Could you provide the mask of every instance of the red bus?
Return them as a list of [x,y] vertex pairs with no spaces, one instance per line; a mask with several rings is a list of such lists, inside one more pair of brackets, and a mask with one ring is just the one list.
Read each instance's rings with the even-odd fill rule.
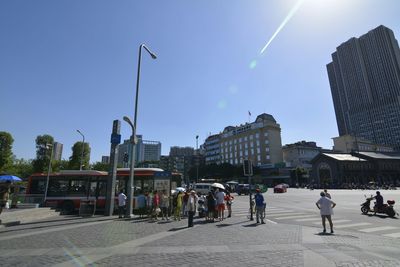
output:
[[[96,202],[96,211],[104,211],[105,207],[107,187],[108,172],[92,170],[66,170],[49,174],[49,180],[47,196],[44,202],[47,177],[47,173],[36,173],[31,175],[28,179],[25,198],[25,202],[32,203],[40,203],[44,206],[57,208],[61,210],[65,213],[70,213],[80,208],[81,200],[88,200]],[[136,195],[139,191],[148,192],[155,190],[166,190],[169,194],[171,190],[181,185],[181,174],[168,172],[158,168],[135,168],[134,185]],[[127,185],[130,172],[129,168],[119,168],[117,171],[117,177],[115,191],[115,197],[121,189],[126,192]]]

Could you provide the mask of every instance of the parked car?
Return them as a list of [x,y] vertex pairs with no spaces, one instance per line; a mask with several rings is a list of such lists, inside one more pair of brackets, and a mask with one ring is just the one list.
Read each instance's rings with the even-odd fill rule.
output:
[[275,186],[274,189],[274,193],[283,193],[287,192],[287,187],[283,184],[279,184]]
[[210,192],[212,188],[210,183],[198,183],[194,185],[193,189],[197,192],[198,192],[203,195],[207,195],[208,193],[209,192]]
[[249,184],[238,184],[236,187],[236,192],[238,195],[245,194],[243,195],[248,195],[249,193]]

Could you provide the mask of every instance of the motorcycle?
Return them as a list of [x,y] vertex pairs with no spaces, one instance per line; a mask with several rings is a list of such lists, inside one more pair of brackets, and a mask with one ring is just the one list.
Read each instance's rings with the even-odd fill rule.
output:
[[394,209],[393,207],[395,203],[395,201],[393,200],[388,200],[386,205],[385,203],[381,208],[376,207],[376,202],[373,203],[375,204],[373,209],[370,208],[370,202],[375,198],[371,195],[370,197],[366,197],[365,195],[366,200],[365,202],[361,204],[361,212],[365,215],[369,213],[370,212],[387,214],[388,216],[393,218],[394,217],[399,215]]
[[202,218],[206,216],[206,211],[207,213],[205,206],[205,201],[203,199],[199,199],[198,202],[198,209],[197,207],[198,213],[200,218]]

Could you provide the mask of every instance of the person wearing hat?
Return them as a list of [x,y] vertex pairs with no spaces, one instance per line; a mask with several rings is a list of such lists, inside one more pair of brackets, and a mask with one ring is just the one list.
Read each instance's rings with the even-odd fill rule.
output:
[[264,198],[259,188],[257,188],[256,191],[255,198],[254,196],[256,208],[256,222],[259,223],[260,223],[260,218],[262,224],[265,224],[264,219],[263,213],[264,211]]
[[188,227],[193,227],[193,219],[194,215],[196,212],[198,197],[193,189],[191,192],[190,190],[190,195],[189,195],[187,204],[188,216]]

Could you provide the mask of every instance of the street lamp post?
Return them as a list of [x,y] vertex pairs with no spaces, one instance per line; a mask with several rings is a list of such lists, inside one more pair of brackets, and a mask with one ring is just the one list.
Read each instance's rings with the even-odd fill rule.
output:
[[137,73],[136,94],[135,99],[135,103],[134,120],[132,124],[131,120],[126,116],[122,118],[130,125],[132,129],[131,144],[131,155],[130,174],[128,183],[127,188],[127,196],[128,200],[127,203],[127,207],[125,217],[130,218],[132,217],[133,206],[134,186],[134,176],[135,154],[135,146],[136,132],[137,116],[139,89],[140,80],[141,60],[142,48],[144,48],[150,55],[154,60],[158,57],[147,48],[145,44],[141,44],[139,47],[138,68]]
[[50,148],[51,148],[51,153],[49,161],[48,169],[47,174],[46,184],[45,191],[44,200],[44,204],[46,203],[48,191],[49,181],[49,175],[51,171],[51,165],[53,154],[53,144],[46,144],[46,150]]
[[80,164],[80,171],[82,171],[83,164],[84,148],[85,137],[81,131],[79,130],[76,131],[81,135],[82,135],[83,139],[82,144]]
[[199,173],[199,162],[198,151],[199,153],[198,148],[198,140],[199,136],[197,134],[196,137],[196,183],[198,183]]

